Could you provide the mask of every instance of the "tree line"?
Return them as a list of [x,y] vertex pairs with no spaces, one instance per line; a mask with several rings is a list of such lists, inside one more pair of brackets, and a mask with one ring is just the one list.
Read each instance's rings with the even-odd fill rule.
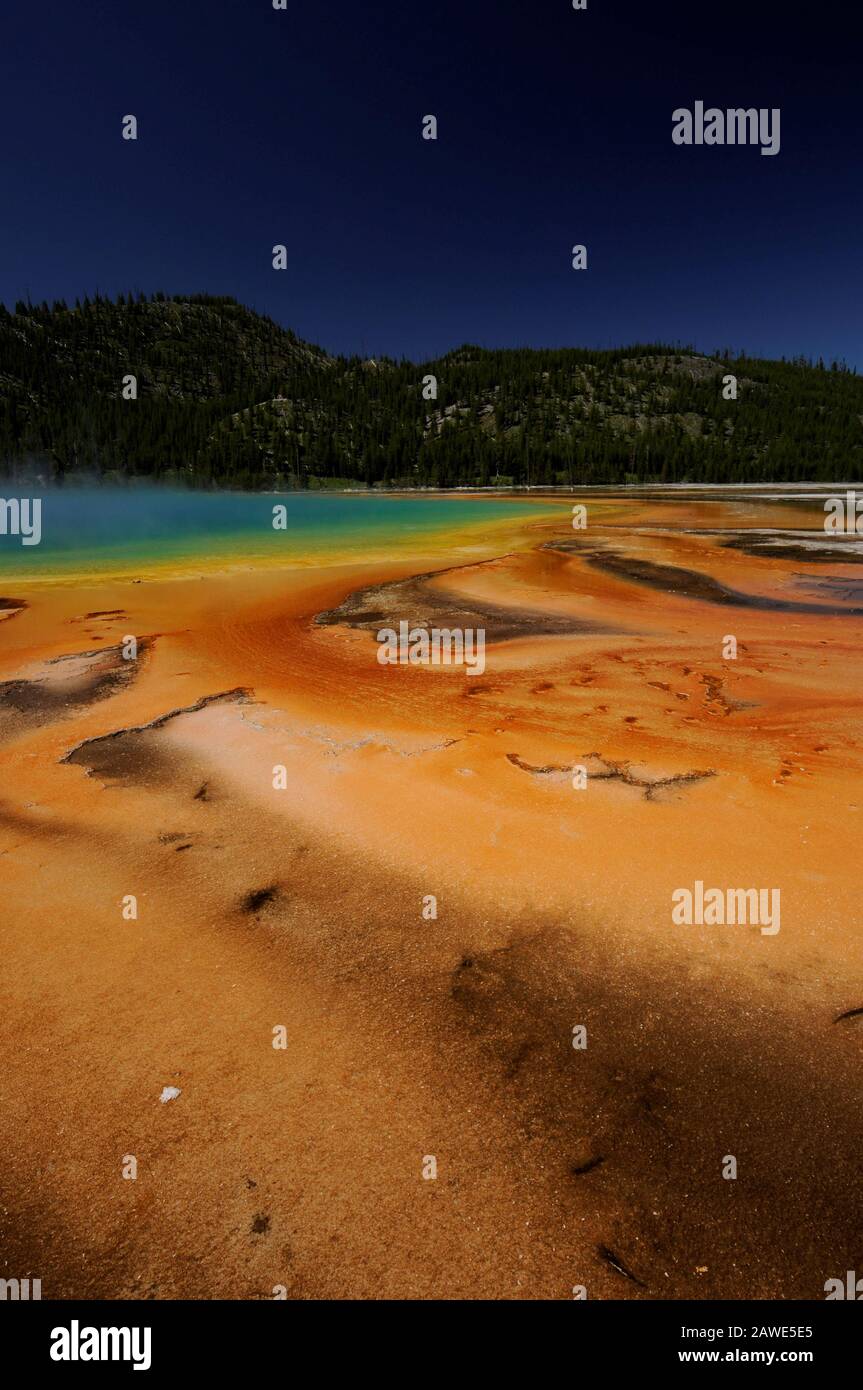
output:
[[[140,478],[194,485],[245,488],[528,486],[611,484],[629,481],[731,483],[846,479],[859,475],[863,442],[863,381],[843,363],[755,359],[724,349],[707,356],[678,345],[640,344],[614,349],[487,349],[467,344],[429,363],[333,356],[227,296],[158,294],[92,298],[0,308],[0,467],[6,475],[31,470],[56,481],[84,474],[111,481]],[[135,398],[125,399],[123,384],[133,377]],[[728,378],[736,380],[736,398],[729,398]]]

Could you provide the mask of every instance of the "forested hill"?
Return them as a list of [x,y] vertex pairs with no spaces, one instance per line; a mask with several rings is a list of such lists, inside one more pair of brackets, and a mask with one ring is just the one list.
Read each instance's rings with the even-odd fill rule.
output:
[[[230,298],[153,296],[85,299],[74,306],[18,304],[12,314],[0,305],[0,473],[14,476],[23,470],[59,480],[81,472],[107,479],[138,477],[232,487],[413,486],[587,484],[633,481],[751,482],[855,479],[863,473],[863,379],[843,366],[704,355],[656,344],[615,349],[489,350],[466,346],[426,364],[333,357]],[[737,399],[723,399],[723,379],[731,373],[737,380]]]

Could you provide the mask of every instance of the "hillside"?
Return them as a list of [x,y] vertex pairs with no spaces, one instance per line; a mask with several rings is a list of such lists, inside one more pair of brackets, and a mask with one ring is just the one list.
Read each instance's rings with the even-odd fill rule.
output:
[[[13,476],[24,469],[56,479],[82,472],[108,479],[135,477],[235,487],[424,486],[616,483],[628,480],[714,482],[825,480],[859,477],[863,460],[863,379],[841,366],[701,354],[660,345],[614,349],[488,350],[468,345],[424,365],[333,357],[229,298],[160,296],[18,306],[12,314],[0,306],[0,470]],[[731,371],[738,379],[738,399],[723,400],[721,378]],[[122,399],[122,379],[136,376],[138,399]],[[437,377],[438,399],[423,399],[423,377]]]

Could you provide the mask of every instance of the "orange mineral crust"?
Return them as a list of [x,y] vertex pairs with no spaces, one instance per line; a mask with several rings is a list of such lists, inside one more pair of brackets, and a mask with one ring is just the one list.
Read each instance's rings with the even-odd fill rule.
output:
[[[857,920],[861,804],[863,570],[854,554],[819,549],[820,504],[609,497],[588,504],[588,525],[573,529],[570,504],[496,531],[487,545],[456,533],[388,561],[271,566],[41,582],[10,579],[0,610],[0,886],[4,1136],[0,1241],[5,1272],[42,1278],[43,1297],[173,1298],[414,1298],[569,1299],[583,1285],[591,1298],[822,1298],[825,1280],[858,1266],[863,1230],[857,1185],[863,1121],[857,1098],[863,1039],[863,946]],[[401,624],[484,629],[485,668],[380,664],[376,632]],[[759,921],[674,920],[675,893],[778,889],[782,915]]]

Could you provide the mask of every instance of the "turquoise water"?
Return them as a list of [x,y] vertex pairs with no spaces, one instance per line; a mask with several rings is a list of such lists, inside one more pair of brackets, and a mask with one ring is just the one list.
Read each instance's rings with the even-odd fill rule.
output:
[[[41,543],[25,546],[18,535],[0,535],[0,574],[37,577],[66,572],[126,571],[138,565],[198,561],[254,559],[300,563],[329,554],[344,554],[349,558],[387,555],[464,526],[476,527],[480,541],[482,527],[525,517],[537,518],[553,509],[535,503],[495,502],[460,498],[356,496],[297,493],[280,496],[240,493],[206,493],[154,488],[131,489],[63,488],[41,493]],[[286,530],[273,529],[273,507],[286,506]],[[8,483],[2,493],[7,498],[22,495]]]

